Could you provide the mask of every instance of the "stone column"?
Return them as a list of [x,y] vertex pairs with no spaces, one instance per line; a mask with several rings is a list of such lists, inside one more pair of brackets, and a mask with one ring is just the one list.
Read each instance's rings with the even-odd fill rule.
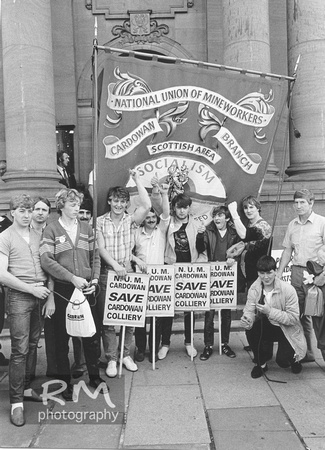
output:
[[52,45],[50,0],[3,0],[2,5],[2,24],[4,95],[7,171],[3,179],[6,183],[2,190],[6,191],[12,195],[12,191],[20,191],[51,196],[59,188],[56,166],[56,145]]
[[[6,160],[5,138],[5,130],[4,109],[4,102],[3,81],[3,74],[2,53],[0,56],[0,160]],[[1,32],[0,35],[0,48],[2,48],[2,43]]]
[[[269,13],[268,0],[222,0],[223,8],[224,51],[224,64],[245,69],[271,73],[269,19]],[[268,174],[274,174],[279,172],[274,163],[274,157],[272,153],[268,168]]]
[[294,135],[294,129],[291,123],[290,138],[290,165],[287,171],[290,180],[305,181],[325,180],[325,127],[324,123],[325,111],[325,90],[324,86],[325,74],[325,0],[310,0],[306,1],[292,0],[287,0],[288,55],[289,74],[293,72],[299,54],[300,58],[292,99],[292,116],[295,128],[300,131],[301,137],[297,139]]

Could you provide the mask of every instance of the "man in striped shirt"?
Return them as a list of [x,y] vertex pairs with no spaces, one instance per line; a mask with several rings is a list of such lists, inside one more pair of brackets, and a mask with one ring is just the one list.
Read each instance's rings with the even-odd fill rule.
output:
[[[109,189],[107,199],[110,211],[97,219],[98,242],[100,255],[102,259],[100,282],[101,291],[98,300],[100,318],[103,319],[107,281],[108,270],[114,270],[116,274],[122,277],[126,276],[127,272],[132,272],[130,261],[134,242],[134,229],[144,220],[151,206],[149,195],[140,180],[138,172],[130,171],[131,175],[138,189],[139,201],[139,207],[135,210],[133,214],[128,214],[127,209],[130,196],[128,190],[123,187],[117,186]],[[115,326],[105,326],[102,329],[102,334],[105,356],[108,362],[106,370],[107,376],[112,378],[117,375],[118,342],[116,337]],[[123,354],[123,364],[127,370],[134,371],[138,370],[137,366],[132,359],[130,355],[130,350],[133,334],[133,327],[126,327]]]

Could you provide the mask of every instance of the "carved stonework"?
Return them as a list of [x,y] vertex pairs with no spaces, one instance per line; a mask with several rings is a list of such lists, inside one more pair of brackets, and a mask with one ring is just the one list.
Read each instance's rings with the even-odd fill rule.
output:
[[[105,20],[118,20],[129,19],[129,10],[139,10],[144,9],[143,0],[125,0],[122,2],[119,0],[85,0],[85,7],[93,12],[93,14],[100,15],[98,14],[105,15]],[[146,1],[146,6],[149,6],[152,11],[151,18],[161,19],[164,18],[174,18],[176,14],[183,13],[187,13],[189,8],[193,7],[194,1],[182,0],[150,0],[150,3]]]
[[169,28],[166,24],[158,25],[157,20],[149,19],[148,28],[148,34],[138,34],[131,31],[135,29],[137,32],[143,31],[143,27],[137,27],[133,28],[131,23],[132,17],[131,20],[125,20],[122,26],[116,26],[112,28],[112,34],[115,36],[120,38],[123,44],[129,43],[136,43],[141,44],[150,43],[154,42],[159,43],[161,42],[161,36],[169,34]]
[[130,12],[130,30],[132,35],[139,35],[137,36],[145,35],[149,35],[150,33],[150,16],[149,12],[138,12],[136,13]]

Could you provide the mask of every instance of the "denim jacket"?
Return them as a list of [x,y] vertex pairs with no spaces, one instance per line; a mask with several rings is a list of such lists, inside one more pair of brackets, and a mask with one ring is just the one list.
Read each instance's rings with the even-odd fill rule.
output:
[[[281,328],[285,336],[295,351],[295,356],[296,360],[300,360],[306,355],[307,345],[302,326],[299,319],[299,307],[298,298],[295,289],[289,284],[275,277],[274,288],[272,295],[272,305],[271,310],[268,316],[269,321],[274,325],[280,325]],[[247,301],[243,313],[246,317],[251,318],[253,322],[256,318],[256,305],[261,297],[262,291],[262,284],[259,278],[252,285],[248,292]]]

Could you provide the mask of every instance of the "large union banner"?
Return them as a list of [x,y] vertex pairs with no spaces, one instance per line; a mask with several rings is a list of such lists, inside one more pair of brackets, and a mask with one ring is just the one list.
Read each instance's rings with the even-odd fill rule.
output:
[[264,175],[275,131],[287,99],[287,81],[215,68],[200,67],[182,63],[171,64],[153,61],[145,61],[130,57],[122,57],[108,54],[102,77],[99,123],[98,156],[98,197],[99,213],[105,212],[107,191],[110,186],[125,185],[131,191],[132,207],[136,207],[137,201],[135,185],[129,174],[129,169],[137,169],[143,183],[150,193],[152,176],[157,176],[162,181],[172,182],[174,192],[183,191],[193,198],[193,213],[197,216],[205,216],[215,202],[240,201],[245,195],[256,195]]

